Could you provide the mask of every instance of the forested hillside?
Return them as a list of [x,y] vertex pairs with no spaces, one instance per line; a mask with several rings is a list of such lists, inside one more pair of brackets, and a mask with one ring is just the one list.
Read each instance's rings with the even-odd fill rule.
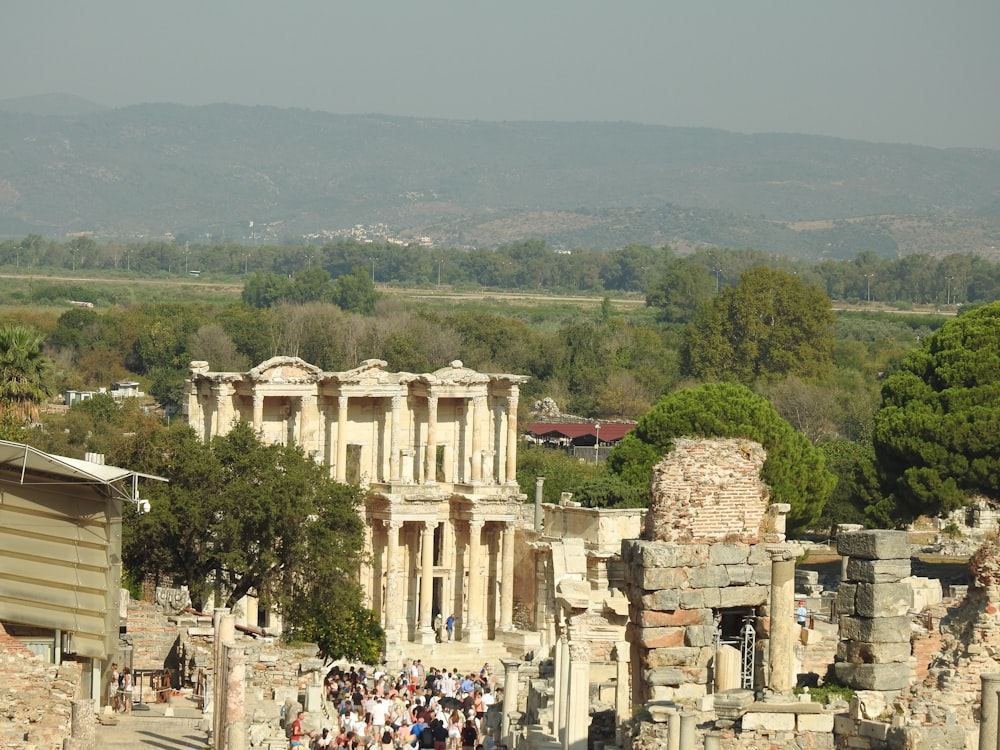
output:
[[790,135],[746,135],[703,129],[659,127],[620,123],[468,122],[377,116],[345,116],[309,111],[227,105],[192,107],[164,104],[89,112],[77,103],[72,117],[9,111],[0,105],[0,233],[10,235],[91,232],[100,237],[181,236],[202,240],[300,240],[307,236],[323,239],[353,231],[358,224],[406,241],[425,237],[439,247],[489,247],[536,237],[558,248],[615,248],[632,242],[690,249],[709,246],[752,247],[801,258],[851,257],[866,249],[883,256],[964,251],[989,254],[1000,244],[1000,152],[938,149]]

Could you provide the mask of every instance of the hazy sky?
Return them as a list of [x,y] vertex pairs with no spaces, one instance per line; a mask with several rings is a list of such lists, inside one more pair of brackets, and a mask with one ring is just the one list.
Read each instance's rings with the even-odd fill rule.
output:
[[0,0],[0,48],[3,52],[0,99],[46,93],[71,93],[111,107],[151,101],[191,104],[222,102],[300,107],[342,113],[375,113],[481,120],[629,121],[653,124],[713,127],[743,132],[799,132],[889,142],[1000,148],[1000,2],[996,0],[687,0],[502,0],[160,0]]

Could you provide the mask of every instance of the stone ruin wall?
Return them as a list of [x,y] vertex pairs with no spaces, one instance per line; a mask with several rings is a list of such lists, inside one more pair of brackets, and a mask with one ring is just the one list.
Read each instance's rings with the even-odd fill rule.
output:
[[691,702],[709,693],[709,666],[714,655],[714,608],[757,608],[767,602],[770,579],[770,558],[763,546],[732,542],[681,545],[625,539],[621,549],[626,572],[626,593],[630,603],[630,620],[625,637],[631,643],[636,702],[659,701]]
[[0,747],[24,748],[29,747],[56,750],[63,747],[63,740],[71,735],[71,700],[79,697],[82,671],[78,663],[69,660],[58,666],[44,662],[17,639],[9,635],[0,624]]
[[770,558],[761,541],[779,541],[771,536],[767,488],[759,476],[767,454],[759,444],[741,439],[679,439],[675,441],[674,450],[655,466],[651,483],[652,499],[647,515],[642,540],[624,540],[621,547],[630,620],[625,637],[632,645],[635,701],[693,701],[709,693],[710,665],[714,656],[715,610],[736,608],[755,609],[767,603],[771,572]]
[[674,450],[654,467],[651,488],[652,499],[646,519],[643,539],[680,543],[712,541],[738,541],[752,544],[759,541],[768,509],[768,488],[760,479],[760,472],[767,455],[758,443],[741,439],[699,439],[679,438],[674,441]]

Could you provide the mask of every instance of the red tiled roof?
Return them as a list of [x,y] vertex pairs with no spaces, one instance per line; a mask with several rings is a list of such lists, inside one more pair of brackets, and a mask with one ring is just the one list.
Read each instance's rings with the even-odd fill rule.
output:
[[[526,432],[537,437],[550,436],[560,436],[573,439],[585,436],[597,436],[598,432],[595,428],[595,422],[579,422],[567,423],[545,422],[535,422],[527,425]],[[602,442],[613,442],[619,440],[636,426],[634,423],[621,423],[600,423],[599,437]]]

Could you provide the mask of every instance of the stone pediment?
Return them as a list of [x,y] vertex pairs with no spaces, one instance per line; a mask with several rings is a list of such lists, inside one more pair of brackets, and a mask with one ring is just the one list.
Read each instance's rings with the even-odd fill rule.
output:
[[340,383],[345,384],[367,385],[388,383],[391,375],[385,370],[388,362],[378,359],[366,359],[357,367],[338,374],[337,379]]
[[285,383],[302,383],[315,382],[321,379],[323,372],[317,367],[306,362],[298,357],[278,356],[267,360],[251,370],[247,374],[249,379],[258,382]]
[[454,360],[446,367],[440,369],[430,374],[429,382],[450,385],[450,384],[463,385],[486,383],[490,382],[490,376],[471,369],[464,366],[461,360]]

